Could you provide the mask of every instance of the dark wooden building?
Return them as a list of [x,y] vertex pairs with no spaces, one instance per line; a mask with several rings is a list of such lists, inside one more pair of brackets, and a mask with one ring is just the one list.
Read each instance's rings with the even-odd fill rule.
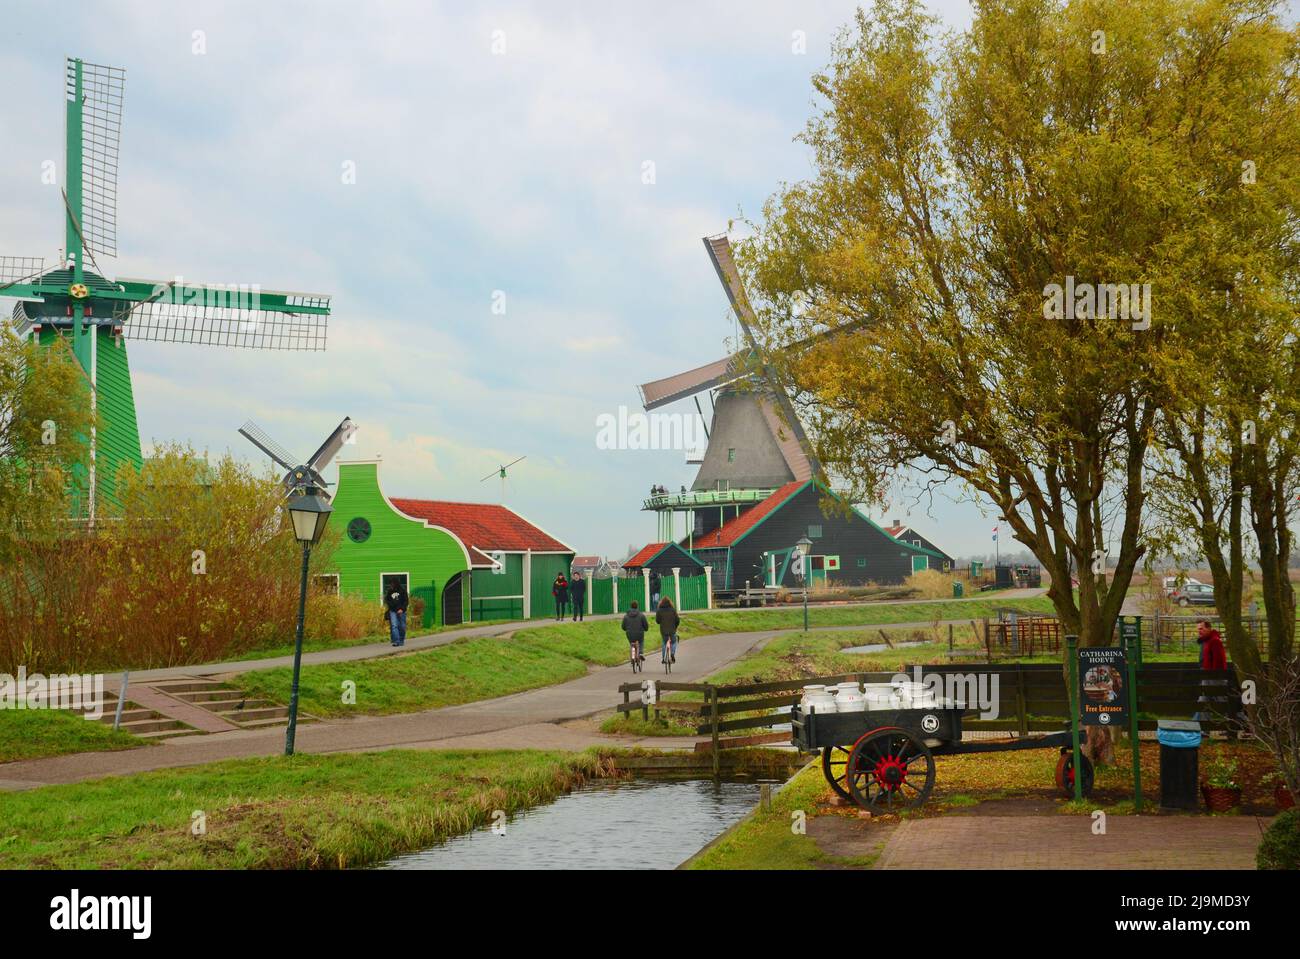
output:
[[811,581],[813,585],[901,584],[912,572],[929,568],[935,562],[941,569],[944,557],[935,551],[897,540],[855,509],[823,513],[820,502],[823,497],[837,498],[813,480],[795,481],[785,484],[753,508],[693,541],[693,553],[702,564],[713,566],[713,586],[718,589],[736,589],[751,585],[797,586],[798,581],[790,563],[790,553],[802,536],[811,539]]
[[623,576],[642,576],[642,569],[649,569],[663,577],[671,577],[673,568],[678,568],[682,577],[702,575],[704,571],[704,564],[686,550],[674,543],[668,542],[661,542],[648,545],[622,564]]
[[891,526],[883,527],[885,531],[898,540],[930,551],[937,555],[931,558],[930,568],[947,573],[956,567],[955,560],[931,541],[924,537],[913,527],[900,523],[896,518]]

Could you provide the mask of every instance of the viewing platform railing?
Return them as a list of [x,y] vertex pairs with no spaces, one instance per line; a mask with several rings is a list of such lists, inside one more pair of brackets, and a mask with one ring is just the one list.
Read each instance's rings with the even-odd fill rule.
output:
[[689,509],[698,509],[742,503],[760,502],[773,494],[775,489],[738,489],[734,490],[708,490],[680,492],[654,495],[644,500],[642,510]]

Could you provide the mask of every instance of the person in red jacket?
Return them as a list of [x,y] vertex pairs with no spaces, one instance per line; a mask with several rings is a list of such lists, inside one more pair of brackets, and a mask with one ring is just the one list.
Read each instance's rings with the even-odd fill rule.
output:
[[[1208,620],[1201,620],[1197,626],[1201,670],[1207,672],[1227,669],[1226,654],[1220,633],[1212,627]],[[1196,712],[1192,719],[1199,721],[1207,721],[1223,717],[1227,699],[1224,679],[1203,679],[1201,683],[1202,693],[1198,698],[1198,704],[1204,704],[1210,709]]]
[[1212,628],[1211,623],[1207,620],[1203,620],[1198,623],[1198,643],[1201,647],[1200,658],[1200,665],[1203,671],[1222,670],[1227,668],[1226,654],[1220,633]]

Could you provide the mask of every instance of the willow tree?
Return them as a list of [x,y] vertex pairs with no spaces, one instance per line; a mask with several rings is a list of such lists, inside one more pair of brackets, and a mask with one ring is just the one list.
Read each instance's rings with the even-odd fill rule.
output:
[[1283,55],[1272,3],[1207,0],[977,2],[970,30],[932,42],[936,23],[913,0],[880,0],[838,41],[828,69],[813,81],[825,104],[800,137],[813,153],[815,173],[808,181],[785,185],[769,200],[741,257],[772,355],[797,390],[822,463],[864,501],[873,501],[906,463],[938,482],[956,481],[992,503],[1052,577],[1049,593],[1064,627],[1086,645],[1106,645],[1145,547],[1147,491],[1144,473],[1159,412],[1201,386],[1198,346],[1182,322],[1214,284],[1224,245],[1237,241],[1238,213],[1224,198],[1240,189],[1243,158],[1235,142],[1244,125],[1277,123],[1276,104],[1239,80],[1239,71]]
[[64,533],[71,508],[68,496],[75,470],[82,464],[92,421],[86,399],[86,380],[65,339],[58,339],[47,348],[19,338],[8,325],[0,325],[0,570],[8,564],[22,541]]

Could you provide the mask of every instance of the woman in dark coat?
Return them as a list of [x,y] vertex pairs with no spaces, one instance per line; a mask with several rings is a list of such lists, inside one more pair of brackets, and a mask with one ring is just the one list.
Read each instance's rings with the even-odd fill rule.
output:
[[557,621],[562,620],[565,615],[569,597],[569,589],[567,581],[562,573],[558,573],[553,585],[552,591],[556,603]]
[[678,630],[680,623],[680,616],[668,597],[664,596],[660,601],[655,613],[655,620],[659,627],[663,644],[662,651],[663,657],[671,662],[675,662],[678,642]]

